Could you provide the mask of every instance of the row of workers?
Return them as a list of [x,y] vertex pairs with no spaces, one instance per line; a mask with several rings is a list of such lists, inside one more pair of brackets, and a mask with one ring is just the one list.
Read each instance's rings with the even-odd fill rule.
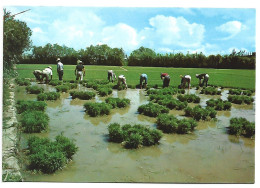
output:
[[[200,86],[204,86],[204,83],[207,88],[209,77],[209,75],[205,73],[201,74],[196,74],[196,78],[200,79],[199,80],[199,84]],[[189,90],[190,88],[191,76],[189,75],[183,75],[185,76],[180,75],[181,80],[181,84],[177,87],[181,88],[185,88],[187,83]],[[170,83],[170,77],[168,73],[161,73],[160,76],[161,80],[163,80],[163,87],[168,87]],[[142,90],[143,86],[146,88],[148,82],[148,78],[147,74],[144,73],[140,75],[140,87]],[[124,75],[120,75],[119,77],[118,75],[118,85],[122,84],[121,83],[126,86],[127,89],[126,79]],[[116,74],[112,71],[114,70],[109,70],[108,73],[108,80],[114,82],[114,77],[116,80]]]

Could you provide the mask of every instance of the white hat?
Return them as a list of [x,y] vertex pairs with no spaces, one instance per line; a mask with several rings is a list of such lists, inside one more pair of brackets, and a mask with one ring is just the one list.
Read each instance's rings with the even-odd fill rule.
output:
[[52,67],[50,66],[47,67],[50,68],[52,71]]
[[81,61],[79,61],[79,63],[84,63]]

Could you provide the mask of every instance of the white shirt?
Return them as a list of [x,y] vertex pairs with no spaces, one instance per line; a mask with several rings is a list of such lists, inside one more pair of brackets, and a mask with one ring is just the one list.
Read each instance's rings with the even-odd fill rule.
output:
[[49,68],[45,68],[43,71],[44,74],[51,75],[52,77],[52,70]]

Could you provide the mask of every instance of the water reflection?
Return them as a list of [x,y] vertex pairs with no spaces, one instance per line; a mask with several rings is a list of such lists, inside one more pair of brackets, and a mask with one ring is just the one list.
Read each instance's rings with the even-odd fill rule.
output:
[[171,144],[176,143],[180,143],[185,145],[189,143],[190,141],[195,140],[198,138],[198,135],[194,134],[195,133],[191,133],[189,134],[183,134],[185,135],[177,134],[164,134],[164,137],[166,141],[167,142]]

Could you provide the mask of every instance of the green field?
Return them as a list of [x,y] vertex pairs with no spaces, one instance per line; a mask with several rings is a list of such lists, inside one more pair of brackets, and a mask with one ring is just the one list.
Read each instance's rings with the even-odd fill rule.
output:
[[[96,80],[107,79],[107,70],[114,70],[117,76],[121,74],[125,75],[127,83],[133,85],[139,84],[139,75],[142,73],[146,73],[148,76],[148,85],[153,85],[155,84],[162,85],[162,82],[160,78],[160,72],[166,72],[170,75],[171,79],[170,85],[176,86],[180,84],[180,75],[184,75],[188,74],[192,76],[191,86],[198,85],[198,80],[195,76],[195,74],[204,73],[209,73],[210,78],[208,83],[214,85],[226,87],[230,87],[251,89],[255,89],[255,70],[229,69],[217,69],[195,68],[177,68],[155,67],[134,67],[126,66],[121,68],[117,66],[101,66],[85,65],[86,73],[85,80]],[[16,67],[20,78],[34,78],[33,70],[37,69],[42,70],[48,66],[52,66],[53,70],[53,79],[59,79],[56,70],[56,65],[17,65]],[[75,68],[75,65],[64,65],[64,80],[74,80],[75,78],[74,72]]]

